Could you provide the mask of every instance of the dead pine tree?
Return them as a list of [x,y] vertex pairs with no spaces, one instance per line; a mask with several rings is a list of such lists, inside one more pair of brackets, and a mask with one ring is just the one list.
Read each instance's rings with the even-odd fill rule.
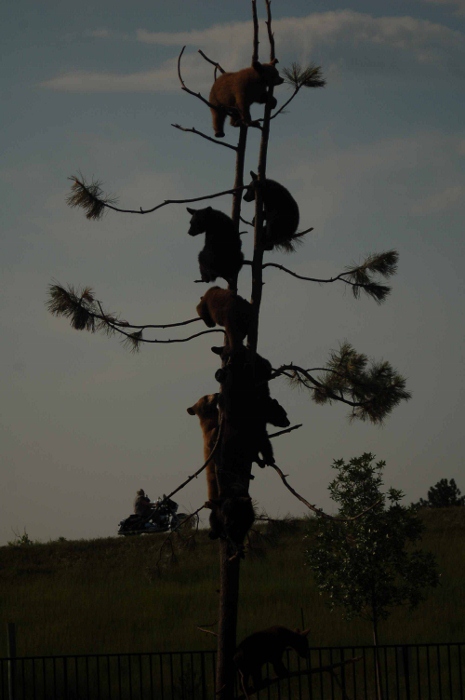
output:
[[[216,275],[226,281],[228,289],[210,290],[197,309],[199,315],[183,321],[136,325],[105,310],[92,289],[50,284],[48,304],[51,314],[67,317],[74,329],[118,335],[136,352],[145,344],[165,344],[190,341],[209,333],[221,333],[225,345],[213,349],[221,358],[221,367],[215,376],[220,383],[220,391],[203,398],[211,410],[209,446],[202,466],[165,497],[170,498],[204,470],[208,470],[209,493],[207,502],[213,538],[219,539],[220,579],[216,697],[220,700],[233,700],[235,691],[235,670],[233,659],[235,650],[239,595],[240,565],[245,553],[244,539],[255,518],[249,491],[252,462],[274,469],[290,492],[311,510],[323,517],[330,517],[292,488],[285,475],[275,462],[270,440],[299,426],[290,427],[284,409],[270,397],[268,383],[277,378],[286,378],[292,385],[307,389],[316,404],[339,402],[349,405],[351,418],[381,423],[399,402],[410,397],[403,378],[386,361],[369,363],[367,357],[345,342],[321,366],[309,368],[285,363],[273,370],[269,362],[257,354],[264,269],[273,266],[298,280],[348,285],[356,299],[365,294],[381,304],[391,290],[379,278],[388,278],[396,272],[398,254],[393,250],[368,256],[361,264],[350,267],[333,278],[325,279],[302,276],[278,263],[264,262],[264,253],[273,249],[293,252],[309,230],[298,231],[299,217],[298,205],[286,189],[267,176],[267,158],[272,123],[303,88],[324,87],[321,67],[313,64],[303,68],[296,63],[278,73],[272,27],[271,0],[264,0],[265,23],[269,49],[269,63],[259,62],[259,22],[255,0],[251,0],[252,22],[252,65],[236,73],[228,73],[214,60],[199,50],[204,59],[215,66],[213,87],[208,100],[188,87],[182,77],[182,50],[178,59],[178,76],[182,90],[203,102],[210,111],[214,125],[214,137],[196,128],[172,124],[174,128],[193,134],[235,153],[234,183],[231,189],[183,200],[169,199],[149,208],[129,209],[118,207],[116,198],[105,195],[98,181],[89,182],[81,175],[72,177],[72,189],[67,201],[70,206],[83,208],[88,219],[99,219],[108,211],[146,216],[165,206],[209,201],[218,197],[232,196],[231,218],[221,213],[222,226],[226,226],[235,249],[235,267],[217,259],[216,253],[206,249],[198,258],[203,281],[214,281]],[[243,198],[255,201],[253,260],[244,262],[238,241]],[[244,186],[244,166],[249,128],[260,131],[259,151],[256,155],[257,174]],[[152,338],[152,331],[183,326],[203,320],[210,328],[179,338]],[[250,303],[238,296],[238,275],[242,265],[251,267],[252,291]],[[203,216],[210,217],[209,206],[199,214],[192,209],[191,236],[208,231]],[[284,81],[294,88],[290,98],[279,107],[273,91]],[[238,130],[227,127],[228,137],[238,133],[237,144],[216,140],[224,136],[223,126],[227,117]],[[264,105],[262,116],[253,121],[249,111],[252,103]],[[271,435],[266,432],[266,423],[285,428]],[[194,414],[198,402],[188,410]]]

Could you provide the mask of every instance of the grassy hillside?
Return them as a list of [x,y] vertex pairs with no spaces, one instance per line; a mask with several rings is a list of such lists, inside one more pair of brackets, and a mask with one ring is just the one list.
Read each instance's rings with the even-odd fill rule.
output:
[[[166,544],[161,556],[162,566],[157,568],[160,547],[167,536],[160,535],[0,547],[0,629],[4,630],[7,620],[17,623],[18,655],[214,649],[214,639],[196,628],[217,621],[218,547],[201,531],[193,545],[181,547],[179,541],[175,542],[176,561],[170,561],[170,548]],[[305,531],[310,526],[303,521],[294,532],[282,534],[275,546],[263,546],[259,540],[243,562],[238,639],[256,630],[273,624],[300,627],[302,608],[306,625],[312,628],[310,639],[314,646],[371,643],[369,626],[361,621],[343,622],[339,613],[329,613],[317,591],[304,564]],[[436,554],[441,574],[441,585],[414,614],[404,610],[396,611],[381,629],[381,643],[465,641],[465,508],[423,511],[426,528],[422,546]],[[4,632],[0,637],[0,656],[6,656],[6,636]]]

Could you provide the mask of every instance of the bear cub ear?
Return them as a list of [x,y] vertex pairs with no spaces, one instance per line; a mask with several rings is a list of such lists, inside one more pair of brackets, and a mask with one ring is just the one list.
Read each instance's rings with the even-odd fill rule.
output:
[[194,215],[197,211],[197,210],[192,208],[186,207],[186,210],[192,215]]

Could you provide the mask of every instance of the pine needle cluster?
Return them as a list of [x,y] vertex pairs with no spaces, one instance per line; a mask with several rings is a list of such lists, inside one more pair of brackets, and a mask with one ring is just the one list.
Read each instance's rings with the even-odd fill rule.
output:
[[285,77],[285,82],[292,85],[298,92],[302,87],[313,88],[325,87],[327,81],[323,78],[321,66],[312,63],[303,69],[298,62],[293,62],[290,68],[284,68],[282,71]]
[[394,370],[388,361],[382,361],[369,363],[367,356],[358,352],[348,343],[343,343],[338,351],[331,352],[330,357],[322,374],[315,379],[308,371],[292,365],[292,372],[284,372],[292,385],[306,388],[311,391],[313,400],[318,404],[331,404],[335,400],[351,405],[350,419],[368,420],[375,424],[381,424],[386,416],[403,400],[411,399],[411,393],[405,390],[406,379]]
[[48,300],[46,304],[49,312],[56,316],[60,316],[69,319],[71,326],[77,330],[86,330],[90,332],[102,331],[110,336],[118,332],[124,335],[123,343],[129,346],[132,351],[138,351],[142,340],[142,330],[131,333],[124,332],[122,328],[129,326],[128,322],[121,320],[113,314],[104,311],[99,301],[95,299],[93,291],[90,287],[86,287],[79,291],[69,284],[66,289],[58,284],[51,284],[49,288]]
[[286,253],[290,253],[294,252],[304,243],[303,236],[307,234],[310,231],[302,231],[304,232],[296,233],[290,237],[290,238],[274,244],[274,249]]
[[86,213],[86,218],[90,220],[98,220],[102,218],[105,212],[107,205],[115,205],[118,199],[104,194],[99,181],[94,180],[88,185],[82,176],[79,177],[73,176],[69,178],[73,183],[70,194],[66,197],[66,203],[71,207],[81,207]]
[[374,279],[373,275],[377,274],[385,278],[389,278],[397,272],[398,257],[398,252],[394,250],[368,255],[361,265],[353,267],[349,267],[343,275],[352,286],[352,291],[355,298],[359,298],[362,290],[380,304],[384,301],[391,291],[390,287],[380,284]]

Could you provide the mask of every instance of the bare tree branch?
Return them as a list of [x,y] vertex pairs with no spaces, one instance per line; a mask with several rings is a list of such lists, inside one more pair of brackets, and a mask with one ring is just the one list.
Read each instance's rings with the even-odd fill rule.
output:
[[[158,558],[155,566],[158,571],[160,571],[160,567],[163,550],[166,544],[169,544],[171,549],[171,559],[176,560],[172,539],[174,534],[182,538],[184,547],[188,546],[190,542],[194,541],[195,535],[197,534],[199,521],[198,513],[206,507],[205,503],[179,523],[176,529],[171,531],[163,541],[158,551]],[[179,528],[196,516],[197,518],[197,525],[195,533],[183,538]],[[165,497],[157,506],[161,505],[169,497]]]
[[[218,634],[215,632],[211,630],[205,629],[204,627],[198,626],[197,627],[198,630],[212,635],[216,637],[218,637]],[[216,624],[215,622],[214,624]]]
[[303,424],[297,424],[295,425],[290,427],[272,434],[268,434],[268,438],[274,438],[293,431],[301,427],[302,427]]
[[267,16],[266,24],[267,28],[269,41],[270,45],[270,62],[275,59],[275,48],[274,35],[271,27],[272,23],[271,8],[271,0],[265,0],[266,4]]
[[168,339],[164,340],[156,339],[146,339],[140,336],[140,331],[129,335],[120,329],[116,327],[113,329],[127,337],[127,343],[131,350],[137,352],[139,349],[139,343],[156,344],[167,344],[187,342],[193,339],[212,332],[225,332],[220,329],[215,329],[203,331],[184,338],[176,339]]
[[299,91],[297,88],[291,96],[283,105],[270,116],[270,120],[276,118],[279,114],[283,113],[288,104],[293,100]]
[[169,545],[171,553],[171,563],[177,562],[177,558],[175,553],[173,544],[172,539],[172,533],[170,533],[164,540],[161,545],[158,551],[158,558],[155,567],[158,572],[161,573],[160,568],[161,560],[164,549],[166,545]]
[[205,504],[204,504],[196,510],[195,511],[191,513],[179,523],[178,528],[181,528],[181,526],[188,522],[193,518],[197,516],[200,511],[206,508]]
[[[329,283],[340,281],[350,286],[355,298],[359,298],[362,290],[378,303],[382,303],[386,299],[392,289],[385,285],[380,284],[375,281],[372,275],[376,273],[384,277],[391,277],[397,270],[398,255],[397,251],[392,250],[377,254],[370,254],[360,265],[348,268],[347,270],[334,277],[325,279],[309,277],[300,275],[279,264],[270,262],[262,265],[263,269],[267,267],[274,267],[283,271],[298,279],[315,282],[320,284]],[[251,264],[246,262],[243,264]]]
[[[351,663],[353,664],[363,658],[360,656],[332,664],[313,668],[310,668],[300,671],[289,672],[285,678],[302,677],[310,674],[317,673],[328,672],[332,674],[333,670]],[[259,690],[261,692],[273,685],[277,684],[283,680],[283,678],[278,677],[271,679],[266,679],[262,684]],[[248,690],[248,695],[243,694],[238,696],[236,700],[246,700],[256,694],[259,691],[252,690]]]
[[[221,329],[214,329],[205,331],[192,335],[187,338],[163,340],[145,339],[142,335],[143,330],[149,328],[166,328],[186,325],[201,320],[196,318],[181,322],[169,324],[151,324],[135,326],[118,318],[113,314],[104,311],[100,301],[95,299],[91,287],[84,288],[80,294],[70,285],[67,289],[57,284],[51,284],[49,288],[49,297],[47,304],[48,311],[56,316],[62,316],[69,319],[72,327],[77,330],[86,330],[92,332],[103,331],[110,335],[116,332],[123,335],[133,350],[138,350],[140,343],[164,344],[168,343],[185,342],[199,336],[212,332],[225,332]],[[131,333],[123,330],[125,328],[139,329]]]
[[219,63],[209,59],[203,51],[199,49],[198,52],[206,61],[215,66],[215,70],[219,70],[223,75],[226,72],[221,66]]
[[178,124],[172,124],[171,126],[182,131],[186,132],[190,132],[200,136],[205,139],[210,141],[217,145],[218,145],[237,151],[237,146],[232,145],[211,137],[201,132],[194,128],[187,128],[183,127]]
[[178,57],[178,61],[177,65],[178,71],[178,76],[181,83],[181,88],[185,91],[201,100],[205,104],[211,108],[216,109],[216,106],[210,103],[209,101],[202,97],[201,93],[196,93],[188,88],[187,88],[181,74],[181,59],[184,52],[186,46],[184,46],[181,51]]
[[[241,216],[240,219],[241,222],[246,224],[250,226],[254,226],[253,222],[249,221],[245,219]],[[252,264],[252,261],[244,261],[244,264]]]
[[[324,383],[317,380],[309,373],[313,370],[306,370],[293,364],[281,366],[274,374],[274,378],[280,375],[284,375],[292,381],[296,381],[296,375],[303,375],[307,381],[314,385],[314,387],[309,387],[305,385],[308,388],[318,390],[324,387]],[[353,401],[346,399],[342,396],[331,392],[331,399],[339,401],[353,407],[360,407],[366,405],[369,401],[359,402]],[[326,368],[319,368],[312,371],[333,371]]]
[[286,477],[280,468],[276,464],[268,465],[278,473],[287,489],[299,500],[303,503],[318,516],[328,519],[340,522],[347,522],[355,520],[361,517],[380,503],[383,499],[379,499],[368,507],[356,515],[348,518],[342,518],[337,516],[333,516],[326,513],[321,509],[311,504],[302,496],[287,482]]
[[252,0],[252,7],[253,29],[253,45],[252,66],[259,58],[259,26],[257,13],[256,0]]
[[161,505],[170,499],[170,498],[181,490],[204,470],[212,459],[216,452],[220,443],[221,438],[223,430],[223,419],[221,414],[216,440],[211,452],[207,459],[201,467],[193,474],[189,477],[180,485],[169,494],[163,498],[159,505]]
[[[182,204],[206,200],[229,194],[234,194],[236,190],[234,188],[216,193],[199,197],[179,200],[165,200],[161,203],[149,209],[123,209],[115,206],[110,203],[110,197],[102,195],[102,191],[99,182],[93,181],[89,186],[82,177],[72,176],[68,178],[73,182],[71,194],[66,199],[68,205],[72,207],[82,207],[86,212],[86,218],[91,219],[98,219],[102,217],[105,209],[110,209],[117,212],[122,213],[138,214],[142,215],[151,213],[169,204]],[[98,192],[101,199],[97,198]]]

